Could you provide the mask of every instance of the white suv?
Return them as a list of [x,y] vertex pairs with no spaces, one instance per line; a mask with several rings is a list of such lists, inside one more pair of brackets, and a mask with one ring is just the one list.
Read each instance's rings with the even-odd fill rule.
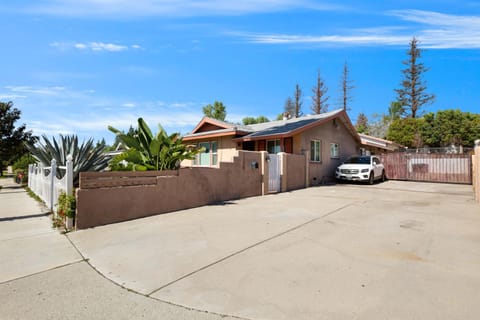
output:
[[375,180],[385,181],[386,177],[385,174],[384,166],[376,156],[352,156],[336,169],[336,179],[343,181],[345,180],[350,181],[368,181],[369,184],[373,184]]

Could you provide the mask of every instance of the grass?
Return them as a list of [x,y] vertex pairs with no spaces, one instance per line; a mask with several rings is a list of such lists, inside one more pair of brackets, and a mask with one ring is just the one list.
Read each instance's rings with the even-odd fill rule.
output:
[[45,202],[37,195],[27,186],[24,187],[28,195],[35,200],[46,206]]

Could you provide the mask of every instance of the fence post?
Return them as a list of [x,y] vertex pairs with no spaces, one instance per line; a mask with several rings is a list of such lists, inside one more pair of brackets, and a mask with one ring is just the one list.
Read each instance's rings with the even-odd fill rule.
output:
[[69,195],[73,195],[73,163],[72,159],[73,159],[72,155],[68,155],[67,157],[66,168],[66,194]]
[[56,217],[56,215],[53,205],[54,207],[54,193],[55,183],[57,168],[56,160],[52,158],[51,163],[51,169],[50,173],[51,177],[50,186],[50,208],[54,214],[54,217]]
[[28,166],[28,185],[29,189],[32,189],[32,185],[31,185],[33,177],[32,176],[33,172],[32,168],[33,166],[34,165],[30,164]]

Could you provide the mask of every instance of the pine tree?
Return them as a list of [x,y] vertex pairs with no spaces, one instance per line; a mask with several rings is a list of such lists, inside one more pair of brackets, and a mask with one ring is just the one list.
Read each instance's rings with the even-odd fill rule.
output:
[[422,80],[423,73],[430,70],[424,66],[424,64],[418,61],[421,57],[422,49],[418,48],[419,41],[414,36],[409,44],[410,46],[407,51],[408,59],[401,62],[407,67],[401,71],[404,77],[401,83],[401,89],[395,89],[397,95],[397,99],[401,104],[407,117],[416,118],[419,111],[424,105],[433,103],[435,99],[434,95],[426,93],[426,81]]
[[354,87],[352,83],[352,80],[349,79],[349,75],[350,71],[347,62],[345,62],[342,73],[341,82],[340,87],[341,85],[341,95],[342,93],[341,100],[342,106],[345,111],[350,111],[349,103],[351,102],[352,98],[350,94],[350,92]]
[[355,125],[355,129],[356,129],[358,133],[362,133],[366,134],[370,133],[368,131],[369,126],[368,124],[368,120],[367,116],[363,113],[360,113],[357,118],[356,124]]
[[317,77],[317,81],[316,86],[312,88],[313,95],[312,98],[312,104],[311,109],[314,114],[318,114],[327,112],[329,106],[327,102],[329,98],[326,94],[328,91],[328,89],[325,84],[320,74],[320,70],[318,70]]

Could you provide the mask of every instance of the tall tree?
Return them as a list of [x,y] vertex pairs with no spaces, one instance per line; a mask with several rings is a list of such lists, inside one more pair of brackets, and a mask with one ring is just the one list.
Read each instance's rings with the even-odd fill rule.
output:
[[356,124],[355,125],[355,129],[356,129],[358,133],[363,133],[367,134],[369,133],[368,130],[369,126],[368,124],[368,120],[367,116],[363,113],[360,113],[357,118]]
[[270,121],[267,117],[263,116],[258,116],[257,118],[253,117],[246,117],[242,119],[242,123],[245,125],[255,124],[260,123],[268,122]]
[[295,87],[294,98],[294,102],[293,100],[294,106],[294,112],[293,116],[295,117],[299,117],[303,115],[301,108],[303,104],[303,94],[301,89],[299,85],[297,83]]
[[347,62],[345,62],[343,67],[341,81],[340,85],[341,89],[341,102],[342,106],[345,111],[350,111],[349,103],[350,103],[352,99],[350,91],[354,88],[352,80],[350,80],[350,71]]
[[295,106],[293,101],[291,97],[288,97],[285,102],[284,105],[284,113],[279,115],[280,116],[276,119],[281,118],[278,120],[280,120],[286,115],[287,118],[290,118],[294,116],[295,112]]
[[446,147],[452,145],[460,145],[468,147],[472,147],[474,145],[474,141],[480,137],[480,114],[465,112],[458,110],[448,109],[450,110],[440,110],[435,113],[428,113],[423,116],[424,122],[422,129],[422,136],[426,144],[431,147]]
[[401,62],[407,67],[402,70],[403,78],[400,88],[395,90],[397,94],[397,99],[401,104],[404,109],[404,113],[408,117],[416,118],[419,111],[424,105],[433,103],[435,99],[435,95],[426,93],[426,82],[422,78],[423,74],[429,70],[425,67],[423,63],[419,62],[423,50],[418,47],[419,42],[414,36],[409,44],[409,48],[407,51],[408,59]]
[[203,112],[205,116],[219,120],[224,121],[226,117],[227,112],[226,111],[226,107],[223,103],[218,101],[214,101],[214,104],[209,104],[203,107]]
[[21,111],[16,108],[13,108],[13,102],[0,102],[0,177],[3,173],[5,166],[19,158],[26,152],[25,143],[33,143],[37,140],[30,131],[26,131],[26,125],[24,124],[15,128],[15,123],[20,119]]
[[312,104],[311,109],[314,114],[318,114],[327,112],[329,106],[327,102],[329,98],[327,95],[328,89],[325,84],[323,79],[322,79],[320,74],[320,70],[318,70],[317,77],[317,81],[316,85],[312,89],[313,94],[312,99]]
[[422,136],[421,129],[424,123],[424,118],[400,118],[393,121],[390,125],[388,129],[387,135],[387,139],[398,143],[411,148],[418,148],[423,147],[423,140]]

